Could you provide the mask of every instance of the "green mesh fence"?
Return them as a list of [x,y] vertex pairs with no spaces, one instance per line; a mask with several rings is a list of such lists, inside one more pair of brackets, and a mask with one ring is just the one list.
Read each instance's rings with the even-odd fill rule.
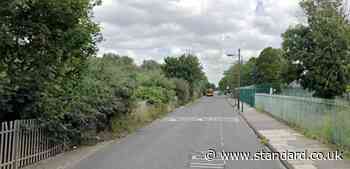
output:
[[241,87],[240,90],[240,100],[246,103],[252,107],[255,107],[255,94],[258,93],[270,93],[270,85],[252,85],[254,86]]
[[270,113],[274,116],[291,124],[295,125],[304,129],[309,133],[320,137],[327,140],[332,143],[345,146],[350,148],[350,107],[349,102],[346,102],[338,100],[330,100],[308,97],[285,96],[277,95],[260,94],[256,94],[255,99],[255,106],[256,108]]
[[253,107],[254,107],[255,103],[255,93],[256,93],[255,89],[240,89],[240,100],[244,102]]

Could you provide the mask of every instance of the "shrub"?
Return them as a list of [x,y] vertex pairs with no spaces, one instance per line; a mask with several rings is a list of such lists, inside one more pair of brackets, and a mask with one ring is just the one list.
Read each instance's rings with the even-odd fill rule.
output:
[[81,78],[73,80],[61,80],[59,84],[52,87],[45,91],[41,99],[40,108],[42,112],[40,116],[44,126],[49,129],[52,137],[52,141],[59,142],[64,140],[67,144],[81,144],[85,140],[93,139],[98,132],[111,129],[112,119],[113,117],[127,114],[131,109],[133,105],[133,94],[135,81],[133,77],[138,68],[126,57],[112,57],[111,55],[101,58],[90,58],[87,62],[85,69],[81,73]]
[[143,71],[137,74],[137,86],[138,86],[135,92],[135,97],[139,99],[145,100],[152,104],[168,103],[173,100],[176,94],[175,91],[176,85],[175,87],[174,81],[170,80],[164,76],[160,69],[159,70],[145,71]]
[[183,105],[189,102],[191,98],[190,97],[190,87],[189,83],[185,80],[181,79],[173,79],[174,82],[176,87],[175,92],[176,90],[176,95],[178,99],[180,105]]
[[140,86],[137,90],[136,89],[135,96],[138,98],[144,100],[146,100],[148,103],[153,104],[169,103],[175,95],[175,92],[171,90],[168,90],[164,88],[155,86],[151,87]]

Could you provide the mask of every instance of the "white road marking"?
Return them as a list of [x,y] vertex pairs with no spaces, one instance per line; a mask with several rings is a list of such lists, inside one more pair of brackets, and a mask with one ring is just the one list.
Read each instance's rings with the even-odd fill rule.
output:
[[178,120],[174,118],[171,118],[167,121],[172,122],[176,122]]
[[190,167],[192,168],[196,168],[211,169],[224,169],[224,164],[219,164],[203,163],[191,163]]
[[222,166],[225,164],[221,164],[209,163],[191,163],[191,165],[203,165],[216,166]]
[[214,166],[216,167],[212,166],[191,166],[191,168],[196,168],[209,169],[225,169],[222,167],[218,167]]
[[172,122],[228,122],[239,123],[239,119],[236,117],[169,117],[165,118],[161,121]]
[[[221,121],[220,126],[220,141],[222,150],[225,151],[224,148],[224,137],[223,130],[224,128],[223,123],[224,125],[223,121]],[[226,164],[226,160],[223,160],[224,164],[225,166]]]

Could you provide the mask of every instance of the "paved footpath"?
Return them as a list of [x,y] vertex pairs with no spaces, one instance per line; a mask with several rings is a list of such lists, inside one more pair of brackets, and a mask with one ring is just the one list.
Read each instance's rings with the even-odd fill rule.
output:
[[[276,150],[279,152],[287,152],[285,151],[294,152],[298,152],[307,150],[310,152],[322,152],[326,153],[335,151],[331,149],[326,145],[314,140],[306,138],[306,137],[294,130],[289,127],[285,124],[276,120],[267,114],[265,113],[257,112],[255,109],[245,105],[245,109],[242,114],[249,123],[256,131],[269,140],[269,144]],[[290,165],[296,169],[350,169],[350,161],[348,160],[332,161],[329,160],[325,161],[287,161]]]

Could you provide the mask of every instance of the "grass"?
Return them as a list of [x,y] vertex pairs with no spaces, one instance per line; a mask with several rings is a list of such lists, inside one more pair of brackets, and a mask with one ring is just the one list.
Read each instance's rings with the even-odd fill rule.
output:
[[266,137],[262,136],[264,137],[260,138],[260,143],[263,145],[268,145],[269,141]]
[[[174,103],[169,103],[171,104],[164,104],[148,105],[147,108],[142,109],[144,110],[136,109],[134,111],[129,114],[115,117],[112,121],[112,129],[113,137],[116,138],[120,138],[124,137],[129,134],[134,132],[134,131],[147,125],[158,119],[160,119],[166,116],[169,112],[173,111],[176,107]],[[195,99],[190,101],[190,102],[182,106],[189,106],[196,103],[197,99]]]
[[153,105],[147,106],[146,110],[138,111],[134,111],[129,114],[125,115],[118,116],[113,119],[112,126],[112,130],[114,137],[119,138],[123,137],[128,134],[134,132],[135,130],[143,127],[157,119],[164,117],[172,108],[170,108],[171,106],[164,104],[156,104],[158,105]]

